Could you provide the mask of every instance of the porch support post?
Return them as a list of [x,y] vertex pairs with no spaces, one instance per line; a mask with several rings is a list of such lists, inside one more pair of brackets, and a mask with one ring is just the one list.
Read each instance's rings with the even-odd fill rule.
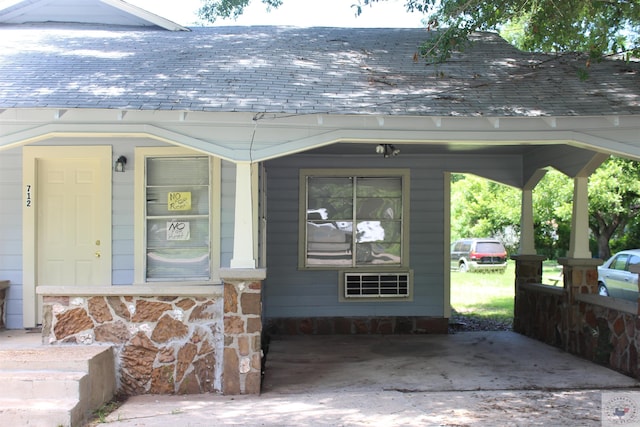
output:
[[534,232],[533,209],[533,200],[532,189],[522,189],[521,214],[521,233],[520,240],[519,255],[536,255]]
[[521,214],[520,223],[521,229],[519,255],[536,255],[535,242],[534,222],[533,191],[535,187],[546,174],[546,169],[538,169],[531,173],[522,188],[521,201]]
[[580,346],[581,322],[580,303],[576,300],[576,296],[581,293],[594,294],[597,292],[598,273],[597,267],[602,264],[602,260],[595,258],[561,258],[557,261],[563,266],[563,279],[565,292],[565,305],[566,309],[563,318],[563,336],[564,350],[576,354],[582,354]]
[[572,222],[570,242],[570,247],[566,258],[581,259],[591,259],[591,254],[589,247],[588,205],[588,176],[579,176],[574,178],[574,192],[573,203]]
[[513,328],[515,332],[521,333],[526,335],[530,327],[529,323],[532,315],[529,311],[532,310],[532,305],[528,303],[525,292],[521,289],[522,284],[533,283],[541,283],[542,277],[542,263],[546,257],[539,255],[515,255],[511,257],[515,262],[515,282],[514,305],[514,319]]
[[263,352],[262,351],[262,282],[266,276],[266,269],[235,269],[221,269],[220,276],[224,284],[224,342],[222,382],[222,390],[224,395],[251,394],[259,394],[261,386]]
[[234,239],[233,257],[230,262],[230,268],[248,268],[252,269],[256,267],[256,261],[254,257],[255,238],[254,229],[254,219],[255,205],[254,207],[253,169],[252,164],[248,162],[241,162],[236,164],[236,181],[235,204]]

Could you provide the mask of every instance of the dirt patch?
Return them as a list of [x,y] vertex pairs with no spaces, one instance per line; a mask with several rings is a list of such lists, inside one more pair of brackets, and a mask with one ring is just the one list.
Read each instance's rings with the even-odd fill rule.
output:
[[449,333],[481,331],[511,331],[513,326],[513,319],[503,319],[483,317],[471,314],[458,313],[454,309],[449,320]]

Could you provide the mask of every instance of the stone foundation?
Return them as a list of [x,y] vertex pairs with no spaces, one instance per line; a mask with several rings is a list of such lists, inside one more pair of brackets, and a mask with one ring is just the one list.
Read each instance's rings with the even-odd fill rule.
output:
[[191,394],[222,391],[223,305],[223,296],[193,297],[165,295],[161,296],[99,296],[65,296],[45,295],[43,310],[43,342],[51,344],[113,344],[116,361],[118,392],[127,395],[152,394]]
[[448,318],[422,317],[416,316],[398,317],[390,316],[388,317],[325,317],[303,318],[276,318],[268,319],[266,331],[271,334],[296,335],[350,334],[448,334]]

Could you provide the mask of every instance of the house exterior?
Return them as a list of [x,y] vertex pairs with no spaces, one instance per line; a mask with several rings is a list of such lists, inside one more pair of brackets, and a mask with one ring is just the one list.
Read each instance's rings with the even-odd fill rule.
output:
[[[268,333],[446,333],[449,315],[449,174],[472,173],[522,189],[521,246],[517,262],[539,261],[533,242],[532,189],[551,166],[575,179],[575,206],[570,264],[593,270],[596,264],[588,250],[587,177],[611,154],[640,160],[640,64],[608,60],[590,67],[588,79],[579,79],[580,57],[522,53],[491,33],[476,33],[471,46],[442,65],[428,65],[416,56],[420,42],[431,35],[423,30],[262,27],[185,28],[117,0],[24,1],[0,11],[0,280],[8,280],[5,318],[8,329],[42,327],[45,343],[112,343],[117,350],[119,387],[125,394],[222,392],[228,394],[259,393],[263,337]],[[69,22],[51,4],[78,11]]]

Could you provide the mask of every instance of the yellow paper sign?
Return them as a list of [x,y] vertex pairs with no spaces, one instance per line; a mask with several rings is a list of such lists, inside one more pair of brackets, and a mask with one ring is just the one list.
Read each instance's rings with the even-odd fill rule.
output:
[[191,192],[168,192],[168,211],[183,211],[191,209]]

